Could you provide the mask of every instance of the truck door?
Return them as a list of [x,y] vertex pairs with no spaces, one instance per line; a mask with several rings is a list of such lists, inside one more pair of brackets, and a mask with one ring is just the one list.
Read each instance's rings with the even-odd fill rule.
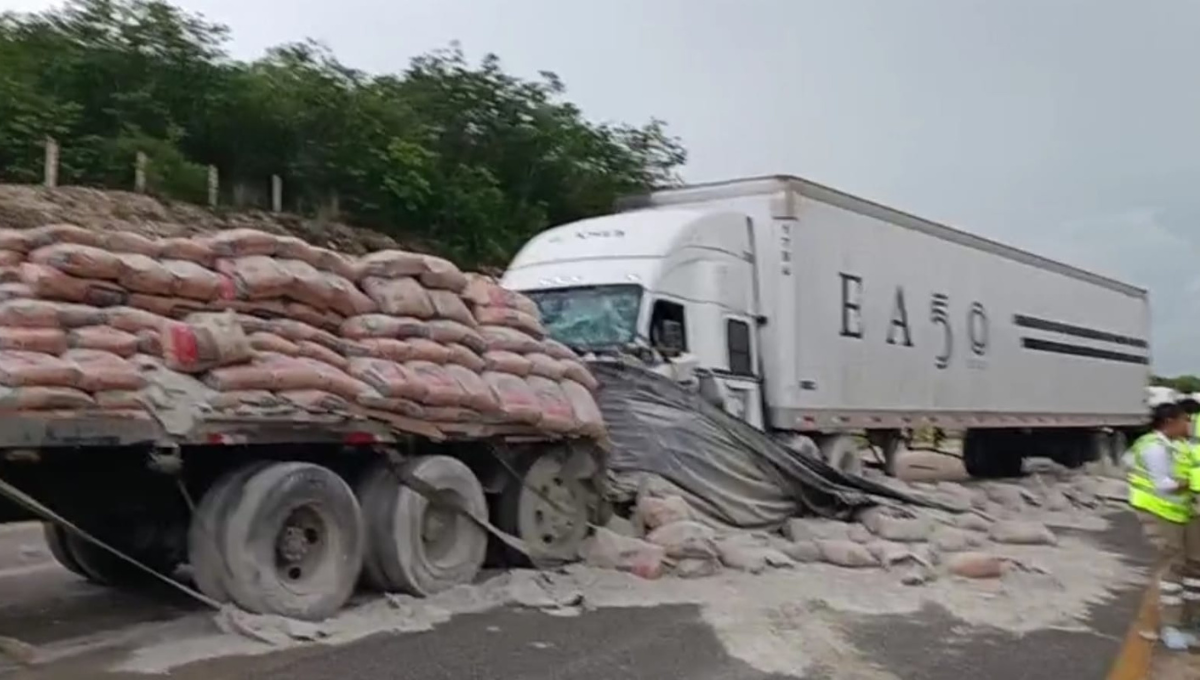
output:
[[724,320],[724,336],[727,359],[727,369],[718,375],[724,387],[725,411],[762,430],[764,423],[762,404],[762,383],[758,371],[756,327],[754,320],[747,316],[725,315]]

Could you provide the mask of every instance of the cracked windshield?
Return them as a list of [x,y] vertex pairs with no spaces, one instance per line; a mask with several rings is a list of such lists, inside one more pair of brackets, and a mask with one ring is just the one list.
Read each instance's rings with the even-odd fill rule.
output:
[[636,327],[643,288],[636,285],[612,285],[592,287],[569,288],[527,293],[537,304],[542,316],[542,321],[551,337],[568,346],[579,349],[594,350],[619,346],[633,342],[637,336]]

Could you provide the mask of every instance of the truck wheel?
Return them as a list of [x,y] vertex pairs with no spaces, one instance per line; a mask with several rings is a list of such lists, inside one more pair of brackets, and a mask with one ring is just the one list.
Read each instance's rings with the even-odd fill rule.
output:
[[[65,536],[64,546],[69,556],[88,580],[98,585],[114,587],[134,587],[146,585],[153,577],[127,561],[89,541],[64,530]],[[160,565],[146,564],[146,566],[157,569]]]
[[60,526],[52,522],[43,522],[43,528],[44,540],[53,558],[64,568],[81,577],[88,578],[88,576],[70,552],[67,544],[68,532]]
[[520,459],[516,468],[517,478],[508,480],[501,492],[497,505],[498,523],[501,529],[523,541],[533,555],[529,557],[505,545],[505,553],[511,563],[528,566],[533,560],[572,561],[578,559],[580,548],[589,531],[588,519],[595,504],[595,493],[583,479],[564,474],[565,452],[554,450]]
[[820,443],[820,448],[823,460],[833,468],[850,475],[861,476],[863,469],[863,464],[859,453],[861,449],[859,440],[851,435],[839,434],[823,438]]
[[205,595],[219,602],[228,602],[230,598],[225,583],[228,577],[228,568],[222,548],[222,532],[228,517],[231,499],[250,477],[267,466],[266,462],[256,462],[227,473],[210,486],[198,505],[189,525],[187,537],[188,559],[196,587]]
[[392,540],[390,528],[393,522],[398,481],[387,467],[383,465],[370,466],[357,481],[355,490],[363,516],[366,539],[361,580],[368,588],[382,592],[395,591],[396,587],[388,578],[382,567],[379,547],[383,541]]
[[225,585],[232,600],[249,611],[319,621],[335,613],[349,599],[360,576],[365,538],[360,508],[349,486],[331,470],[308,463],[274,463],[252,475],[231,493],[221,544],[229,571]]
[[[428,596],[474,580],[484,563],[488,542],[486,531],[460,512],[432,503],[419,492],[403,485],[386,468],[367,491],[368,506],[365,510],[369,529],[368,564],[374,564],[370,578],[382,578],[385,590],[399,590],[420,596]],[[405,472],[436,489],[441,497],[483,519],[487,519],[487,503],[482,486],[472,471],[462,462],[446,456],[426,456],[405,463]]]

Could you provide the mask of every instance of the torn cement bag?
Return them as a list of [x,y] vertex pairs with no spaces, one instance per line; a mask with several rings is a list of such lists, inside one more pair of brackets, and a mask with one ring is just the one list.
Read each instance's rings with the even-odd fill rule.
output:
[[19,350],[56,355],[60,354],[68,349],[66,333],[60,329],[52,328],[0,327],[0,350]]
[[80,370],[76,365],[54,356],[40,353],[14,350],[0,350],[0,385],[11,387],[36,386],[55,387],[76,387],[80,377]]
[[117,280],[120,272],[120,258],[115,254],[96,247],[66,243],[59,243],[39,248],[31,252],[28,257],[29,262],[49,267],[70,276],[84,279]]
[[469,348],[477,354],[481,354],[487,350],[487,345],[482,336],[474,329],[459,322],[447,319],[433,319],[426,324],[429,339],[442,344],[460,344]]
[[567,397],[557,382],[538,376],[528,376],[526,380],[537,399],[542,411],[539,427],[549,432],[568,434],[578,430],[579,424],[575,418],[571,402]]
[[130,295],[115,282],[74,277],[50,267],[34,263],[26,262],[20,266],[22,280],[33,292],[38,297],[44,299],[79,303],[97,307],[106,307],[124,304]]
[[537,426],[541,419],[541,405],[530,386],[520,377],[509,374],[488,371],[481,375],[496,397],[499,405],[499,412],[503,414],[507,421]]
[[604,417],[592,393],[581,384],[569,380],[562,380],[559,384],[572,407],[579,434],[597,439],[605,434],[605,422]]
[[185,322],[170,323],[161,328],[163,356],[168,368],[185,373],[195,373],[248,360],[253,356],[253,349],[241,326],[234,315],[230,313],[191,314]]
[[132,356],[138,352],[138,339],[136,335],[107,325],[87,326],[71,330],[66,334],[65,341],[69,348],[78,349],[92,349],[106,351],[127,358]]
[[427,262],[422,255],[393,249],[373,252],[358,259],[355,265],[356,280],[361,281],[367,277],[388,278],[413,277],[427,272]]
[[426,361],[408,361],[404,365],[424,387],[424,396],[417,400],[427,406],[465,406],[465,396],[460,385],[442,366]]
[[233,281],[236,300],[256,300],[277,299],[286,296],[295,283],[293,276],[275,258],[264,256],[248,256],[231,259],[218,259],[217,264],[217,271],[229,277]]
[[528,376],[532,369],[532,362],[525,357],[512,352],[497,350],[485,352],[482,358],[485,363],[486,370],[510,374],[523,377]]
[[74,388],[62,387],[28,386],[14,388],[0,387],[0,411],[7,413],[26,411],[65,410],[79,410],[95,407],[96,403],[91,396],[80,390]]
[[157,260],[148,256],[136,254],[127,254],[121,256],[118,261],[118,273],[117,282],[124,288],[130,291],[143,293],[160,294],[174,289],[176,282],[176,278],[173,273]]
[[594,534],[584,544],[581,555],[586,563],[592,566],[629,572],[644,578],[653,579],[658,578],[663,572],[666,553],[664,548],[641,539],[626,537],[604,528],[597,528]]
[[486,363],[484,359],[473,350],[464,345],[453,343],[445,346],[449,353],[449,357],[445,363],[449,364],[453,363],[467,368],[477,373],[481,373],[486,370]]
[[474,314],[475,319],[480,326],[502,326],[512,328],[521,331],[539,339],[545,336],[545,329],[538,317],[518,310],[500,307],[476,307]]
[[419,273],[419,281],[428,288],[445,290],[457,294],[462,292],[468,284],[467,276],[453,263],[445,259],[425,254],[422,258],[426,270]]
[[505,351],[523,355],[542,351],[543,344],[526,333],[510,328],[502,326],[481,326],[480,331],[488,351]]
[[340,332],[344,337],[352,339],[360,339],[377,338],[401,340],[419,337],[423,338],[432,337],[426,322],[414,317],[396,316],[384,314],[366,314],[349,318],[341,325]]
[[447,374],[457,382],[463,393],[462,405],[485,414],[498,412],[499,405],[495,395],[480,375],[464,366],[453,364],[449,364],[444,367]]
[[429,289],[428,294],[434,309],[434,317],[455,321],[474,328],[477,324],[474,316],[463,301],[456,293],[447,290]]
[[390,278],[368,277],[362,281],[362,289],[378,306],[383,313],[395,316],[408,316],[423,319],[432,318],[436,313],[428,291],[415,278]]
[[79,377],[74,386],[91,393],[111,391],[140,390],[147,383],[135,365],[115,354],[99,350],[83,349],[72,349],[64,353],[62,359],[79,368]]
[[428,388],[412,370],[397,362],[373,358],[352,358],[349,363],[348,373],[353,377],[367,384],[384,397],[422,401],[426,395]]

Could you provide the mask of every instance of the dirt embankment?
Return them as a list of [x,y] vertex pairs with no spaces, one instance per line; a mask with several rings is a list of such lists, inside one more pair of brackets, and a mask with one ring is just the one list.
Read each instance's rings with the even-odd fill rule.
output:
[[[316,245],[355,255],[398,246],[395,240],[379,232],[324,220],[309,219],[290,214],[276,214],[259,211],[210,210],[190,204],[161,201],[143,194],[76,187],[49,189],[37,186],[0,184],[0,228],[27,229],[51,223],[68,223],[96,230],[130,231],[149,236],[169,237],[190,235],[236,228],[254,228],[271,233],[296,236]],[[424,250],[406,242],[407,249]]]

